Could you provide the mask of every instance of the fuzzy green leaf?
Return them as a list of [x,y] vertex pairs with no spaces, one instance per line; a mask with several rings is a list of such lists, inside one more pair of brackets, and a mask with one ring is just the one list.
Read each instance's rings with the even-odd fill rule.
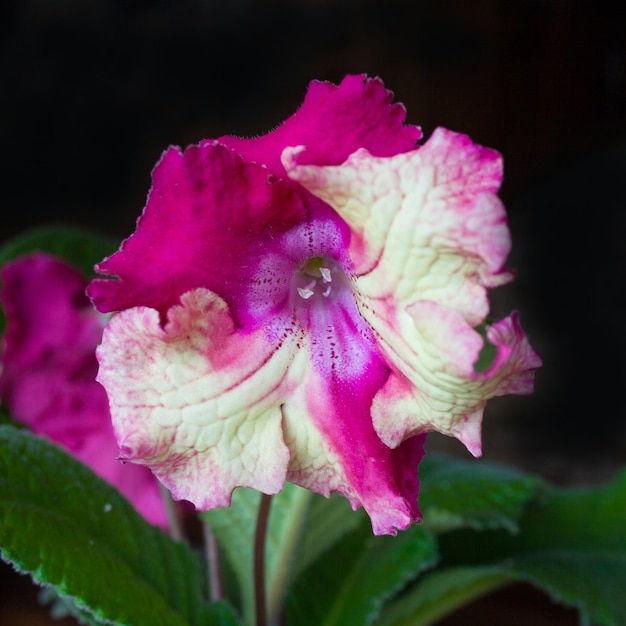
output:
[[353,511],[347,499],[334,493],[329,499],[316,494],[312,499],[298,549],[293,575],[297,576],[314,562],[318,557],[329,549],[345,535],[355,530],[362,525],[366,526],[370,523],[363,509]]
[[432,565],[437,558],[434,539],[423,527],[414,526],[395,537],[372,537],[369,522],[360,529],[346,536],[337,543],[300,576],[289,592],[287,603],[288,622],[304,626],[366,626],[375,620],[385,602],[397,593],[423,570]]
[[523,524],[513,557],[513,570],[520,576],[542,587],[557,600],[579,609],[583,624],[595,624],[605,626],[621,626],[626,623],[626,534],[625,530],[626,510],[626,471],[604,488],[559,490],[551,488],[531,507]]
[[477,530],[503,528],[510,532],[517,532],[519,520],[538,483],[538,479],[505,466],[474,459],[467,461],[440,454],[427,454],[420,466],[420,506],[426,527],[433,532],[441,533],[465,527]]
[[[276,619],[290,584],[304,570],[345,535],[360,526],[369,527],[369,522],[363,511],[353,511],[346,499],[337,495],[327,498],[287,483],[281,492],[272,498],[266,542],[266,579],[268,611],[271,622]],[[252,573],[253,565],[253,544],[259,503],[261,496],[258,492],[247,489],[237,489],[233,495],[231,507],[212,510],[201,515],[209,522],[227,557],[229,566],[235,571],[241,593],[242,611],[248,623],[252,623],[254,605]]]
[[375,622],[375,626],[428,626],[436,623],[443,617],[469,602],[510,582],[514,576],[497,566],[473,567],[462,567],[438,569],[427,573],[408,591],[386,605],[379,619]]
[[623,526],[626,516],[626,471],[609,484],[598,488],[559,489],[545,486],[530,504],[520,524],[520,532],[515,536],[499,531],[482,533],[477,537],[475,533],[461,531],[442,538],[441,547],[445,562],[455,561],[461,564],[489,564],[502,567],[507,574],[532,583],[546,590],[555,600],[578,609],[583,623],[601,626],[622,626],[626,621],[626,536]]
[[236,622],[229,607],[219,604],[209,605],[202,596],[205,578],[197,558],[184,544],[174,542],[157,528],[148,524],[116,490],[98,477],[88,468],[46,440],[9,426],[0,426],[0,555],[20,572],[29,572],[36,583],[54,586],[59,594],[72,597],[77,607],[92,614],[99,622],[133,626],[234,626]]

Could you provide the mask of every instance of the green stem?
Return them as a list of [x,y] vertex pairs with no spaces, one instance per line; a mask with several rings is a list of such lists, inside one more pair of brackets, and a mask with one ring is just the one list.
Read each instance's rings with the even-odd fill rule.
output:
[[298,488],[292,500],[289,512],[288,523],[283,525],[280,535],[280,545],[276,548],[268,583],[268,606],[269,624],[277,623],[288,582],[288,578],[300,537],[301,532],[309,507],[312,495],[311,491],[302,488]]
[[184,534],[176,506],[176,504],[172,498],[171,494],[167,488],[165,488],[159,481],[158,485],[161,497],[165,507],[168,520],[169,530],[170,537],[175,541],[181,541],[185,538]]
[[262,493],[258,511],[254,545],[254,569],[253,573],[254,585],[256,626],[267,626],[267,610],[266,595],[265,572],[265,544],[266,534],[271,503],[271,496]]

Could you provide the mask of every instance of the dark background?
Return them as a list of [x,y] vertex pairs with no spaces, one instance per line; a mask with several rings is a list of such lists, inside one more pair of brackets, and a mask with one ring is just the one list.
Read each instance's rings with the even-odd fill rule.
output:
[[[558,481],[579,484],[603,480],[626,461],[626,312],[622,303],[626,292],[626,25],[622,0],[151,0],[24,0],[0,3],[0,242],[33,226],[58,221],[91,227],[120,238],[131,234],[149,188],[151,168],[167,144],[185,145],[223,134],[257,135],[266,132],[296,110],[311,79],[338,81],[347,73],[362,72],[380,76],[408,108],[408,121],[422,126],[426,137],[439,125],[467,133],[477,142],[499,149],[505,157],[506,176],[501,195],[508,208],[515,246],[509,264],[519,272],[515,283],[493,294],[494,318],[519,307],[526,332],[544,361],[534,396],[491,402],[485,425],[485,457],[514,463]],[[458,445],[433,441],[432,445],[463,453]]]
[[308,82],[314,78],[340,81],[345,73],[362,72],[380,76],[408,108],[408,121],[421,125],[427,137],[437,125],[468,133],[476,141],[502,151],[507,173],[501,194],[508,208],[515,246],[509,264],[519,272],[515,285],[498,290],[493,297],[496,318],[519,307],[526,330],[545,362],[533,398],[494,402],[486,421],[485,454],[551,472],[548,463],[593,467],[625,457],[626,316],[621,305],[626,287],[626,35],[626,20],[619,0],[342,0],[142,0],[24,0],[1,4],[0,103],[1,240],[38,224],[61,221],[88,226],[120,238],[129,235],[143,206],[153,165],[167,144],[185,145],[225,133],[248,135],[265,133],[293,112],[301,102]]

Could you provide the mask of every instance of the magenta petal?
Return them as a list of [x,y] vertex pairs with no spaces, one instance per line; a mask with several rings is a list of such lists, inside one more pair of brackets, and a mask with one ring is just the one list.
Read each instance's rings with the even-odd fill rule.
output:
[[88,292],[101,312],[121,310],[137,306],[146,306],[158,310],[164,320],[167,309],[179,301],[180,295],[196,288],[206,288],[226,299],[236,312],[239,300],[249,288],[255,265],[273,247],[270,242],[306,216],[299,189],[288,181],[270,181],[268,169],[256,164],[246,163],[230,149],[212,141],[200,147],[192,146],[182,152],[177,148],[167,150],[153,172],[153,184],[146,207],[134,234],[124,242],[120,250],[96,266],[100,273],[119,278],[119,280],[100,279],[92,282]]
[[417,501],[419,482],[417,478],[417,467],[423,455],[424,436],[408,439],[393,450],[384,445],[374,430],[370,414],[372,392],[380,383],[381,370],[375,361],[365,367],[360,379],[351,382],[339,380],[335,377],[326,378],[310,372],[304,387],[297,390],[284,406],[284,438],[292,454],[286,480],[326,496],[335,491],[348,498],[353,508],[363,507],[370,517],[374,534],[394,534],[421,519]]
[[348,498],[354,508],[364,507],[370,517],[375,534],[393,534],[420,519],[417,497],[418,493],[417,466],[423,455],[423,438],[409,439],[393,451],[385,445],[374,430],[371,414],[372,400],[388,376],[389,370],[378,352],[371,333],[359,314],[351,294],[347,290],[337,294],[331,305],[311,308],[309,318],[300,322],[308,329],[311,368],[302,384],[286,400],[283,410],[285,417],[285,440],[292,453],[287,480],[327,496],[336,491]]
[[357,149],[364,147],[376,156],[390,156],[414,149],[421,136],[419,127],[404,125],[406,110],[401,103],[392,104],[393,94],[384,88],[382,81],[378,78],[370,79],[363,75],[347,75],[339,86],[326,82],[315,81],[311,82],[301,108],[273,131],[258,138],[246,139],[229,136],[220,137],[220,142],[233,148],[246,160],[265,164],[273,172],[281,176],[286,175],[280,159],[285,146],[306,145],[306,152],[299,160],[299,164],[338,165]]
[[78,271],[61,261],[40,253],[7,264],[2,271],[2,302],[7,318],[0,387],[2,400],[19,420],[25,422],[37,432],[44,432],[65,445],[72,447],[80,446],[91,432],[100,428],[103,414],[108,417],[107,398],[95,380],[97,369],[95,349],[102,335],[103,321],[93,310],[84,293],[86,282]]
[[121,491],[147,520],[167,528],[167,517],[155,479],[146,468],[124,466],[115,460],[119,451],[113,434],[106,392],[96,381],[97,364],[95,350],[102,336],[104,321],[94,310],[84,293],[86,282],[80,273],[66,263],[42,253],[38,253],[7,264],[2,271],[2,302],[7,318],[0,382],[0,396],[13,417],[27,426],[34,432],[55,442]]

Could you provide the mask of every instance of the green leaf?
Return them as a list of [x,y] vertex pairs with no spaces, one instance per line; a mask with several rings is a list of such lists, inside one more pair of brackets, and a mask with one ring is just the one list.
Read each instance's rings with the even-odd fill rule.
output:
[[[287,483],[281,492],[272,498],[266,542],[266,581],[268,612],[271,623],[276,620],[281,609],[284,597],[291,582],[320,556],[344,536],[360,526],[369,527],[370,523],[363,511],[353,511],[346,499],[337,495],[327,498]],[[254,600],[253,591],[253,546],[260,493],[247,489],[238,489],[234,492],[231,507],[212,510],[202,514],[217,537],[237,578],[242,595],[242,611],[248,624],[253,623]]]
[[583,623],[609,626],[626,624],[626,471],[613,482],[604,488],[559,490],[548,488],[541,499],[534,504],[523,524],[513,564],[514,571],[527,580],[541,586],[556,599],[579,609]]
[[512,533],[517,532],[519,520],[538,483],[538,479],[527,475],[508,467],[479,460],[467,461],[444,455],[431,453],[426,455],[420,466],[420,493],[419,500],[425,526],[434,533],[441,533],[468,526],[476,530],[503,528]]
[[43,587],[38,595],[38,602],[42,605],[50,605],[50,614],[53,619],[58,620],[67,617],[72,617],[75,621],[84,626],[99,626],[105,622],[97,620],[88,610],[80,608],[72,597],[59,595],[54,587]]
[[514,576],[499,567],[491,566],[481,567],[460,567],[440,569],[425,574],[412,588],[395,600],[386,605],[379,619],[375,622],[375,626],[426,626],[437,623],[440,619],[473,600],[510,582]]
[[395,537],[373,537],[368,524],[346,536],[302,574],[290,590],[287,601],[288,622],[302,626],[364,626],[371,624],[378,615],[385,601],[397,593],[423,570],[436,561],[436,549],[434,539],[423,527],[414,526]]
[[622,626],[626,621],[626,536],[624,524],[626,517],[626,472],[622,472],[612,483],[600,488],[559,489],[545,486],[531,503],[521,523],[519,535],[514,536],[501,532],[482,533],[478,539],[474,533],[458,532],[442,539],[441,548],[446,561],[491,564],[503,567],[507,573],[542,587],[556,600],[579,609],[583,624],[594,624],[600,626]]
[[307,518],[313,493],[288,482],[279,495],[274,496],[270,513],[265,548],[266,570],[267,606],[270,623],[274,622],[280,611],[285,597],[287,587],[293,575],[293,567],[300,544],[304,522]]
[[337,494],[332,495],[329,499],[314,493],[307,516],[296,558],[293,574],[294,578],[313,563],[320,555],[329,549],[345,535],[355,530],[362,525],[370,524],[363,509],[353,511],[347,499]]
[[114,240],[85,229],[60,225],[52,225],[25,232],[6,242],[0,248],[0,266],[7,262],[20,256],[32,253],[36,251],[42,251],[66,260],[72,265],[82,270],[85,276],[89,278],[94,274],[93,266],[107,256],[113,253],[119,246]]
[[206,582],[198,560],[186,545],[174,542],[157,528],[149,525],[115,489],[99,478],[89,469],[50,442],[9,426],[0,426],[0,555],[20,572],[29,572],[36,583],[54,586],[59,594],[72,597],[77,607],[92,614],[99,622],[135,626],[201,626],[207,625],[234,626],[236,621],[229,608],[220,604],[209,605],[201,596]]
[[481,373],[485,372],[491,368],[497,358],[498,350],[497,346],[489,342],[487,335],[487,327],[488,323],[484,323],[474,329],[475,331],[479,333],[483,340],[483,346],[480,352],[477,360],[474,364],[474,372]]

